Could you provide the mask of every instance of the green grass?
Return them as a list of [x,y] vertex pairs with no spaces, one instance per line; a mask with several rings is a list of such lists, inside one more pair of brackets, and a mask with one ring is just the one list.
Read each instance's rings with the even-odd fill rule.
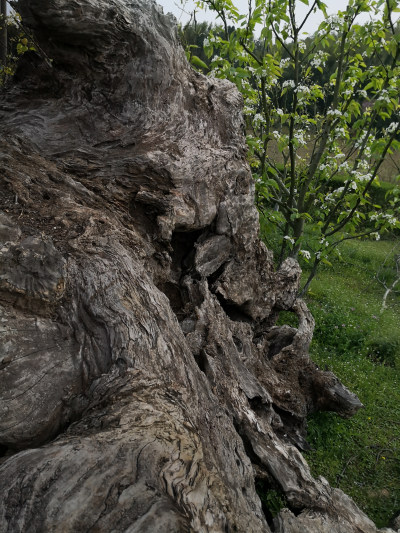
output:
[[[382,301],[385,289],[377,279],[377,274],[390,285],[396,275],[394,253],[400,253],[400,243],[397,237],[397,242],[393,240],[372,241],[368,240],[343,241],[340,248],[341,259],[332,259],[332,266],[321,265],[306,297],[307,303],[317,323],[309,355],[322,368],[332,370],[348,388],[357,394],[364,406],[352,419],[345,420],[333,413],[317,413],[310,417],[308,438],[313,450],[305,454],[314,476],[322,475],[328,479],[332,486],[341,488],[354,499],[357,504],[380,527],[387,525],[390,519],[400,508],[400,294],[391,294],[387,301],[387,309],[381,314]],[[264,217],[260,217],[261,235],[268,247],[277,253],[280,241],[272,226]],[[281,313],[279,323],[289,323],[293,318],[293,313]],[[303,262],[303,283],[307,278],[309,265]]]
[[[310,351],[311,358],[322,368],[329,368],[354,392],[359,396],[365,407],[349,420],[344,420],[332,413],[317,413],[310,418],[308,439],[313,448],[306,456],[314,476],[322,475],[328,479],[332,486],[339,487],[352,497],[359,506],[381,527],[387,525],[389,519],[400,507],[400,296],[392,295],[388,300],[388,307],[381,315],[380,311],[384,288],[374,277],[393,248],[393,241],[350,241],[343,244],[341,250],[343,260],[335,262],[332,267],[322,267],[313,282],[306,299],[316,321],[316,328]],[[389,263],[383,273],[388,280],[394,273]]]

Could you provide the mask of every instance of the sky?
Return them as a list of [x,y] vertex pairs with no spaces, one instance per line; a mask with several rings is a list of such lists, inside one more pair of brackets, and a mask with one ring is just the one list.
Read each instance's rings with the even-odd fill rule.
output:
[[[184,24],[190,20],[190,15],[193,11],[195,7],[195,0],[156,0],[157,3],[163,7],[165,13],[172,13],[180,23]],[[311,34],[315,32],[323,18],[323,14],[318,10],[316,14],[311,14],[302,32]],[[333,14],[340,10],[345,10],[349,0],[324,0],[328,8],[328,13]],[[197,8],[196,18],[198,22],[205,21],[212,22],[216,22],[215,14],[211,11],[200,10]],[[300,1],[297,1],[296,6],[297,19],[301,21],[310,8],[307,6]],[[248,10],[248,0],[233,0],[234,5],[238,8],[241,13],[245,14]],[[360,23],[367,21],[370,16],[367,14],[363,14],[358,17],[357,21]],[[12,10],[7,2],[8,13],[12,12]]]
[[[195,6],[195,0],[185,0],[183,5],[180,0],[156,0],[163,8],[165,13],[172,12],[179,22],[183,24],[189,21],[190,15]],[[311,34],[317,30],[318,26],[323,19],[323,14],[318,11],[317,14],[311,14],[306,24],[302,31]],[[324,0],[328,8],[328,13],[333,14],[340,10],[345,10],[348,0]],[[196,14],[196,18],[198,22],[204,21],[213,22],[216,20],[213,12],[209,11],[198,10]],[[310,8],[298,0],[296,4],[298,21],[303,18]],[[233,0],[234,5],[238,7],[239,11],[244,14],[248,11],[248,0]],[[368,20],[368,14],[363,14],[357,19],[360,24]]]

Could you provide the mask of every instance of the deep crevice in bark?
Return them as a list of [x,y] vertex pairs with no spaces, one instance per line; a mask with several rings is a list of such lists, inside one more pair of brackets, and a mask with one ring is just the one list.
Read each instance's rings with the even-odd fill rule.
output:
[[0,444],[0,458],[1,458],[7,455],[7,453],[9,450],[9,448],[7,446],[3,445]]
[[243,429],[241,422],[234,421],[233,419],[233,423],[235,428],[243,443],[246,454],[250,460],[253,465],[262,469],[264,468],[260,459],[254,451],[252,443],[250,439],[246,433]]
[[237,322],[243,322],[251,324],[252,322],[251,317],[244,311],[244,306],[240,306],[226,299],[218,292],[214,292],[214,294],[217,298],[221,306],[230,320]]
[[199,353],[194,355],[195,359],[196,362],[200,370],[207,376],[208,371],[210,367],[209,368],[208,358],[206,352],[202,349]]
[[170,268],[171,272],[169,281],[161,282],[158,287],[168,298],[172,308],[177,317],[180,322],[185,319],[189,313],[188,306],[191,308],[201,302],[193,302],[184,281],[187,276],[194,282],[201,277],[196,274],[194,267],[194,259],[196,251],[196,244],[208,229],[202,229],[188,232],[177,231],[173,233],[170,243],[170,255],[171,263]]
[[288,503],[283,492],[269,480],[265,478],[260,478],[256,477],[255,480],[256,488],[257,492],[260,497],[262,505],[262,509],[272,533],[275,531],[274,520],[280,509],[284,507],[288,507]]
[[268,358],[271,359],[282,351],[282,349],[292,344],[294,337],[298,330],[289,326],[284,325],[279,327],[274,327],[264,336],[268,341],[269,345],[268,352]]
[[274,410],[279,416],[282,421],[283,426],[276,431],[283,439],[289,441],[301,451],[309,451],[311,448],[304,436],[306,428],[306,422],[289,411],[282,408],[274,404],[273,406]]

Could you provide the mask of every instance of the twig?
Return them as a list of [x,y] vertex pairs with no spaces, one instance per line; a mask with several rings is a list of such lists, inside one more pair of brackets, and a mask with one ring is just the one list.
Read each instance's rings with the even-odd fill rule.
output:
[[396,275],[395,279],[393,281],[390,286],[386,282],[384,279],[381,279],[380,273],[385,266],[388,259],[395,251],[399,245],[398,241],[386,257],[381,267],[378,271],[375,277],[380,284],[385,288],[385,292],[382,299],[382,303],[380,311],[381,315],[387,307],[387,299],[391,292],[393,292],[395,288],[400,281],[400,253],[395,255]]
[[350,457],[345,464],[341,472],[341,473],[336,476],[336,486],[339,487],[340,480],[342,479],[344,475],[347,468],[352,461],[357,458],[359,454],[358,454]]

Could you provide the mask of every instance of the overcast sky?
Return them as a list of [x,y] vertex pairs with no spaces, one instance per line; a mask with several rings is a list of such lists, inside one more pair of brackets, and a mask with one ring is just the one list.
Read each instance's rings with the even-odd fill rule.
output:
[[[187,0],[183,6],[180,0],[156,0],[164,9],[165,14],[170,12],[174,14],[178,21],[184,24],[189,20],[190,14],[193,10],[196,3],[192,0]],[[317,14],[312,14],[304,27],[303,31],[311,34],[317,29],[319,24],[323,20],[323,16],[321,12],[317,10]],[[335,13],[340,10],[344,10],[347,6],[348,0],[325,0],[329,13]],[[197,10],[196,16],[197,22],[204,21],[215,22],[215,17],[212,11]],[[309,7],[299,1],[296,4],[297,14],[297,18],[300,22],[308,11]],[[248,0],[233,0],[234,5],[238,7],[239,11],[244,14],[248,11]],[[363,14],[357,19],[360,24],[368,19],[369,15]]]

